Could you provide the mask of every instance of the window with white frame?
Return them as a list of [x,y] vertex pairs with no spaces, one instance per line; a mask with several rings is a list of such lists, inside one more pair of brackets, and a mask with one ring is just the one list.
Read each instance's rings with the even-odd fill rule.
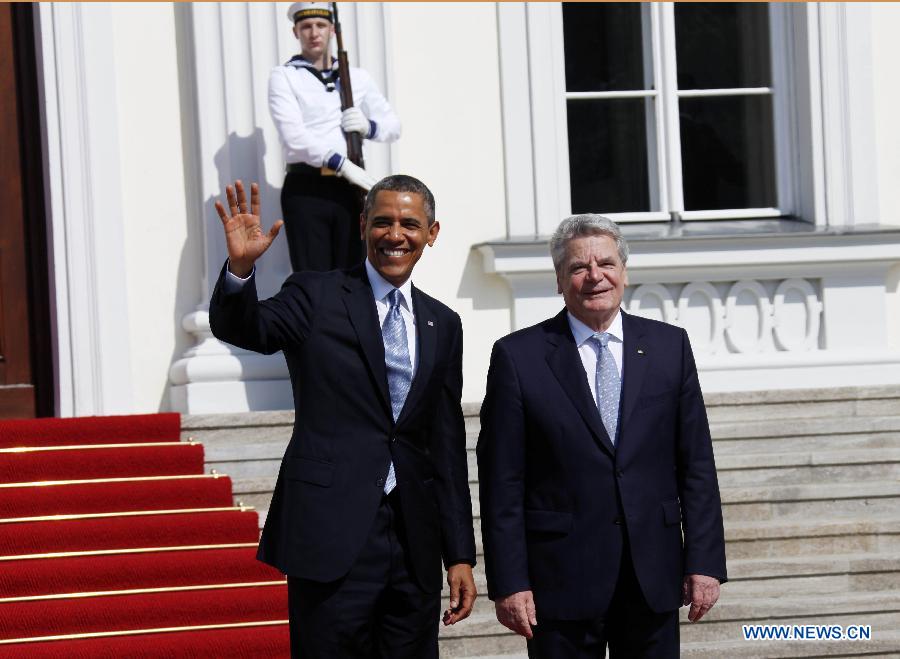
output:
[[777,125],[786,106],[775,83],[779,73],[773,66],[773,50],[770,37],[779,10],[765,3],[562,3],[561,10],[566,128],[572,212],[601,212],[622,221],[775,217],[790,214],[788,190],[779,190],[779,173],[790,157],[788,143],[779,143]]

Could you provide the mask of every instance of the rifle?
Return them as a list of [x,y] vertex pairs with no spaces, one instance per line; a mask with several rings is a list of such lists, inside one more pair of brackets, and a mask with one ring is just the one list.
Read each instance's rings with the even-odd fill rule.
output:
[[[344,50],[341,27],[338,17],[337,2],[333,2],[332,6],[335,32],[337,42],[338,58],[339,86],[342,111],[353,106],[353,99],[347,52]],[[345,134],[348,156],[351,161],[363,169],[364,163],[362,145],[362,136],[358,133],[354,132]]]

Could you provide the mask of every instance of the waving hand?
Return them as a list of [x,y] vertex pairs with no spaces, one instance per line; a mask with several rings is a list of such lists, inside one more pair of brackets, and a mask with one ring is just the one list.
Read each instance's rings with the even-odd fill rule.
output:
[[220,201],[216,201],[215,207],[223,225],[229,259],[229,271],[240,277],[246,277],[251,273],[255,262],[269,247],[279,232],[283,224],[283,220],[276,221],[267,233],[263,233],[260,218],[259,187],[255,182],[251,184],[249,213],[243,184],[239,179],[235,184],[226,186],[226,194],[228,205],[228,213]]

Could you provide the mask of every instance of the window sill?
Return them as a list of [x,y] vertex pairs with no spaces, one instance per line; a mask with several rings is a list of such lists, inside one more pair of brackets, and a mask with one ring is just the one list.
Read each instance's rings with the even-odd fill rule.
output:
[[[690,277],[712,269],[727,269],[732,277],[744,276],[744,271],[780,265],[800,275],[808,267],[820,269],[823,264],[881,262],[886,266],[900,261],[900,226],[873,224],[851,226],[819,227],[803,221],[791,219],[731,220],[675,223],[667,222],[622,225],[621,230],[630,246],[629,272],[634,283],[642,279],[642,272],[653,272],[656,279],[662,270]],[[472,246],[483,255],[485,272],[502,275],[553,273],[553,268],[549,253],[549,236],[535,237],[515,237],[485,242]]]

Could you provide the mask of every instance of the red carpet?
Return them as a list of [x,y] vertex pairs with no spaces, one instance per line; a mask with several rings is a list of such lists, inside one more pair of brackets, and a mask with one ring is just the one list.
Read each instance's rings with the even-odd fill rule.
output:
[[227,477],[192,476],[185,478],[147,479],[120,481],[91,481],[67,483],[38,487],[30,486],[14,486],[0,488],[0,518],[87,513],[214,507],[228,507],[232,505],[231,480]]
[[128,594],[66,599],[41,600],[0,603],[0,618],[4,621],[0,630],[0,639],[125,630],[140,628],[164,628],[182,625],[186,619],[195,625],[225,624],[239,619],[259,621],[266,620],[284,620],[287,612],[282,584],[268,586]]
[[126,548],[186,546],[254,542],[258,539],[258,520],[255,512],[228,511],[158,514],[80,519],[0,523],[0,556],[57,552],[90,551]]
[[3,598],[53,594],[156,588],[171,586],[210,585],[230,583],[250,583],[276,580],[282,578],[277,570],[255,560],[256,543],[249,547],[183,550],[45,558],[25,560],[0,561],[0,581],[3,585]]
[[0,659],[104,659],[121,659],[125,657],[140,657],[144,659],[172,659],[178,657],[214,657],[218,659],[251,659],[289,656],[289,634],[287,625],[266,626],[114,636],[105,638],[69,640],[33,643],[0,644]]
[[171,443],[166,445],[143,446],[139,444],[94,448],[51,448],[35,450],[0,449],[0,483],[22,483],[36,481],[73,480],[126,477],[203,474],[203,448],[200,444]]
[[95,417],[84,417],[72,419],[44,419],[0,420],[0,448],[23,446],[36,446],[179,441],[180,437],[180,414],[161,414]]
[[[220,657],[289,657],[286,586],[282,574],[254,559],[259,526],[256,512],[233,507],[230,478],[204,475],[202,446],[179,442],[180,420],[177,414],[0,422],[0,659],[7,657]],[[45,641],[43,636],[82,636]]]

